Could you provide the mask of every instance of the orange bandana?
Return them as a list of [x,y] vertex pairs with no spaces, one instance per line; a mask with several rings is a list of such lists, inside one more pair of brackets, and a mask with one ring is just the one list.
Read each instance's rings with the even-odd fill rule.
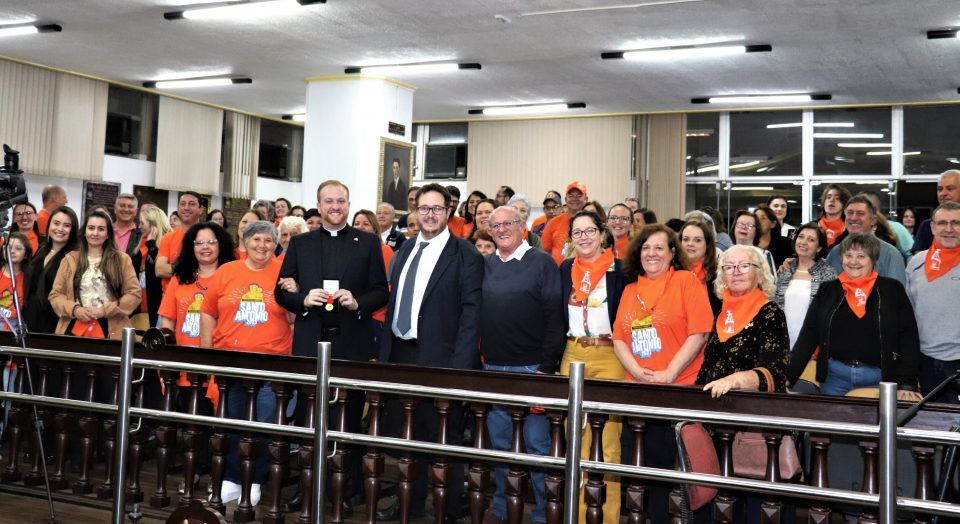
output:
[[692,265],[689,270],[697,276],[700,281],[706,283],[706,278],[707,276],[706,271],[703,267],[703,260],[701,259]]
[[82,337],[103,339],[106,338],[98,319],[90,322],[84,322],[76,320],[71,330],[71,334],[75,336]]
[[826,236],[828,246],[832,246],[843,232],[845,227],[845,224],[843,218],[839,218],[835,220],[828,220],[824,215],[818,222],[820,227],[824,232]]
[[616,254],[616,258],[623,260],[626,256],[630,240],[629,235],[625,235],[619,239],[615,241]]
[[716,321],[716,332],[720,342],[725,342],[743,330],[753,319],[763,305],[767,303],[768,299],[762,290],[758,288],[739,296],[733,296],[729,289],[724,291],[721,312]]
[[636,285],[637,297],[640,303],[642,309],[648,312],[652,312],[664,293],[674,271],[673,267],[670,267],[665,274],[654,280],[652,280],[643,275],[639,277]]
[[598,259],[590,263],[583,262],[579,256],[575,257],[571,271],[574,298],[576,302],[582,303],[586,300],[590,293],[596,286],[614,262],[614,258],[612,250],[604,250]]
[[931,246],[927,252],[924,265],[925,273],[929,283],[947,273],[960,262],[960,247],[948,249],[941,246],[935,238]]
[[845,273],[841,273],[838,279],[842,284],[844,290],[847,303],[850,308],[858,318],[863,318],[866,312],[866,306],[867,300],[875,284],[878,275],[878,271],[873,271],[870,275],[857,279],[850,279]]

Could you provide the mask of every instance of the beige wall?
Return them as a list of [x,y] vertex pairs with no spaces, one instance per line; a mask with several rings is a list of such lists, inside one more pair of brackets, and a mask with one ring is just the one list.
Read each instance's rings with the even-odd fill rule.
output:
[[665,222],[668,218],[682,217],[684,213],[685,191],[685,179],[684,172],[686,117],[682,114],[670,114],[666,115],[647,115],[638,117],[638,140],[637,169],[641,200],[644,206],[655,211],[660,221]]

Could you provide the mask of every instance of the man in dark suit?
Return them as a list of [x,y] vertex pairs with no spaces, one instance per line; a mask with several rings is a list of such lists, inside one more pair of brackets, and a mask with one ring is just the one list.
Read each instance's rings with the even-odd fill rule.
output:
[[[352,228],[346,222],[349,212],[349,189],[339,181],[327,180],[318,187],[318,207],[323,221],[320,229],[292,237],[281,268],[275,294],[278,303],[296,315],[292,353],[297,356],[317,356],[317,341],[331,341],[334,359],[365,361],[376,358],[378,348],[375,344],[371,314],[387,303],[388,293],[380,240],[375,235]],[[363,391],[349,390],[347,400],[346,431],[360,432],[364,398]],[[359,486],[360,453],[351,455],[351,470],[355,488]]]
[[[420,234],[406,242],[395,255],[391,273],[392,287],[381,344],[380,359],[387,362],[447,368],[475,369],[479,362],[479,313],[482,294],[483,258],[469,243],[451,234],[447,227],[447,212],[451,203],[450,193],[440,184],[428,184],[417,191],[416,211],[420,226]],[[414,414],[414,439],[436,443],[438,432],[437,413],[430,399],[421,399]],[[446,518],[453,521],[460,516],[460,496],[463,486],[463,468],[457,463],[450,468],[448,508]],[[428,460],[421,456],[417,460],[412,509],[413,516],[425,514],[427,471]],[[384,421],[388,432],[399,433],[403,410],[395,401],[386,405]],[[448,443],[461,444],[463,433],[459,410],[454,410],[448,420]],[[384,511],[379,517],[396,517],[396,512]]]
[[401,173],[401,167],[399,158],[393,158],[391,165],[392,178],[384,181],[383,196],[382,201],[390,203],[397,209],[403,209],[406,203],[407,189],[407,185]]

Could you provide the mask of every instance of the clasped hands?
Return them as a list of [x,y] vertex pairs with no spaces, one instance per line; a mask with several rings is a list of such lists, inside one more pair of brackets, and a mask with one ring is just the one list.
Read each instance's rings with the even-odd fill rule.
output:
[[75,308],[74,313],[76,319],[82,322],[89,322],[106,317],[105,314],[104,308],[84,307],[79,307]]
[[644,367],[640,367],[639,374],[634,373],[633,376],[638,382],[657,383],[671,383],[675,381],[678,374],[671,371],[669,369],[656,371]]
[[[332,294],[321,288],[314,288],[309,291],[305,297],[303,303],[305,307],[321,307],[326,305],[330,296],[343,307],[351,311],[357,310],[359,305],[350,291],[346,289],[340,289]],[[299,292],[299,286],[296,281],[291,278],[282,278],[278,280],[278,285],[288,292]]]

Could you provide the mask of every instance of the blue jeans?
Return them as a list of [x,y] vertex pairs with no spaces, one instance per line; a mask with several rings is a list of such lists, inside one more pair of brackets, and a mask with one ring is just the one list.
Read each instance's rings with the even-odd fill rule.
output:
[[[543,414],[531,414],[526,417],[524,424],[524,441],[526,453],[545,456],[549,455],[551,442],[550,437],[549,422]],[[493,405],[487,417],[487,428],[492,449],[509,451],[511,447],[513,426],[509,412],[502,405]],[[546,503],[544,489],[545,471],[533,468],[530,472],[536,503],[530,519],[534,522],[546,522],[545,507]],[[508,467],[499,463],[495,468],[496,490],[493,499],[492,512],[504,520],[507,516],[505,489],[505,484]],[[519,366],[503,366],[484,364],[484,370],[532,374],[537,371],[539,365]]]
[[[270,382],[265,382],[256,393],[255,405],[256,411],[256,422],[272,422],[276,416],[277,401]],[[254,483],[261,484],[266,483],[269,466],[268,438],[260,436],[255,452]],[[244,387],[239,384],[234,384],[229,391],[227,409],[227,417],[233,419],[245,419],[245,411],[247,399]],[[230,449],[225,458],[226,466],[224,479],[240,484],[240,465],[238,453],[239,442],[241,437],[237,434],[231,434],[230,443]]]
[[820,386],[820,393],[824,395],[837,396],[842,396],[854,389],[865,387],[877,387],[881,380],[881,370],[876,367],[862,365],[858,367],[852,367],[832,358],[828,362],[828,373],[826,379]]
[[[919,380],[922,394],[928,395],[935,387],[945,380],[953,375],[956,370],[960,369],[960,361],[956,360],[949,361],[936,359],[925,355],[921,355],[919,365]],[[960,386],[954,381],[942,391],[932,400],[935,402],[943,402],[947,403],[960,404]]]

